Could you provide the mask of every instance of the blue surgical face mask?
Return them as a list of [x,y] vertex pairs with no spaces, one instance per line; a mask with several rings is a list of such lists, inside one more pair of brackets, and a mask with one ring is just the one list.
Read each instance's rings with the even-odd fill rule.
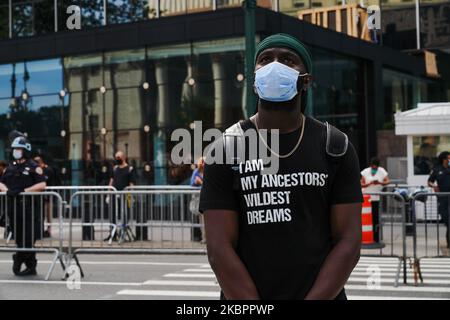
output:
[[276,102],[282,102],[291,100],[298,94],[297,83],[300,73],[298,71],[283,64],[275,61],[262,67],[255,72],[255,87],[260,98],[267,101]]
[[19,149],[14,149],[13,152],[13,157],[15,160],[19,160],[22,159],[23,155],[23,151]]

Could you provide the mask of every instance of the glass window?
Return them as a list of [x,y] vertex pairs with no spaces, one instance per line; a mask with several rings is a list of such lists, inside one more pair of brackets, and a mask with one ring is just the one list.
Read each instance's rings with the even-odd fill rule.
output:
[[443,0],[422,0],[420,3],[420,10],[421,32],[422,35],[421,40],[421,46],[427,48],[446,48],[450,47],[450,2]]
[[11,96],[11,91],[12,93],[11,86],[11,78],[13,71],[13,66],[10,64],[6,64],[4,65],[0,65],[0,98],[12,97]]
[[30,2],[32,2],[33,10],[33,34],[43,34],[47,33],[54,32],[54,2],[46,0],[34,0]]
[[355,127],[358,123],[358,105],[364,104],[363,98],[364,94],[363,77],[361,73],[361,62],[335,53],[318,49],[312,48],[314,84],[313,85],[313,112],[316,117],[322,120],[327,120],[341,128],[350,127]]
[[46,0],[12,0],[12,18],[13,36],[18,37],[35,35],[36,34],[42,34],[54,31],[54,2]]
[[437,157],[441,152],[450,150],[450,136],[422,136],[420,137],[413,137],[414,170],[414,174],[419,175],[425,175],[430,174],[430,172],[437,163]]
[[33,34],[33,9],[32,2],[28,1],[23,1],[15,0],[12,4],[12,31],[13,37],[29,36]]
[[404,111],[415,108],[419,102],[439,102],[445,99],[445,89],[441,81],[415,77],[410,75],[387,69],[383,69],[383,94],[384,98],[383,123],[379,125],[379,130],[383,125],[385,129],[392,129],[394,125],[394,114],[398,111]]
[[145,82],[145,49],[135,49],[137,50],[132,50],[109,52],[105,53],[105,82],[108,88],[139,86]]
[[67,57],[64,58],[64,76],[66,87],[70,92],[82,91],[90,89],[99,89],[104,83],[102,69],[102,54],[93,54],[91,55],[87,55]]
[[0,99],[0,116],[2,116],[6,115],[10,112],[10,108],[11,100],[10,98],[3,98],[5,99]]
[[60,59],[52,59],[50,60],[42,60],[16,64],[16,77],[17,81],[16,85],[17,91],[16,95],[26,89],[30,95],[36,95],[49,93],[53,93],[57,94],[63,87],[63,73]]
[[6,0],[1,0],[0,3],[0,40],[9,38],[9,14],[8,1]]
[[148,14],[148,1],[144,0],[108,0],[107,8],[108,24],[126,23],[131,22],[137,21],[145,19]]

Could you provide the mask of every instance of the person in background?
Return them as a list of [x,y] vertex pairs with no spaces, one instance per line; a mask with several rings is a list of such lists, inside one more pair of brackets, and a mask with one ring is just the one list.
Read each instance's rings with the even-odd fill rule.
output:
[[[363,189],[363,193],[377,193],[382,192],[383,186],[389,185],[390,181],[387,171],[384,168],[380,167],[380,162],[378,158],[372,158],[370,162],[370,166],[361,172],[361,185]],[[379,209],[380,195],[371,195],[372,212],[372,216],[374,232],[374,241],[378,244],[380,240],[379,215]]]
[[[5,213],[2,206],[1,208],[0,206],[0,227],[7,228],[6,224],[6,220]],[[8,165],[7,162],[3,161],[0,161],[0,182],[1,180],[3,175]],[[8,236],[8,231],[6,231],[5,234],[5,238],[9,237]]]
[[[197,165],[192,174],[190,182],[190,186],[195,187],[201,187],[203,184],[204,167],[205,165],[204,161],[204,157],[200,157],[198,161],[197,160]],[[197,209],[196,207],[199,218],[199,221],[201,225],[201,243],[206,243],[206,234],[204,224],[204,219],[203,214],[198,211],[198,207]],[[198,202],[199,198],[194,200]]]
[[5,161],[0,161],[0,179],[1,177],[4,173],[4,172],[6,169],[8,165]]
[[[56,185],[55,180],[55,173],[53,169],[45,163],[45,162],[42,157],[42,156],[34,156],[34,160],[43,171],[44,177],[45,175],[46,183],[47,187]],[[52,211],[50,204],[49,198],[45,198],[44,203],[45,210],[45,214],[48,225],[46,230],[44,231],[43,236],[45,238],[50,238],[51,236]]]
[[[30,159],[31,145],[27,138],[19,135],[14,138],[11,144],[12,154],[14,159],[8,166],[0,180],[0,192],[6,192],[8,197],[8,212],[11,216],[9,221],[17,246],[20,250],[13,255],[13,273],[17,276],[29,276],[37,274],[36,269],[37,265],[36,252],[23,251],[34,247],[35,241],[40,239],[41,232],[40,227],[42,222],[41,215],[32,208],[33,202],[31,198],[21,196],[22,193],[40,192],[46,189],[46,181],[42,169],[34,161]],[[26,269],[22,271],[20,267],[25,263]]]
[[[434,192],[450,192],[450,170],[449,166],[450,158],[450,152],[444,151],[439,154],[438,159],[438,164],[432,171],[429,177],[428,182],[429,187],[433,188]],[[449,236],[449,196],[438,196],[438,213],[440,214],[442,221],[446,226],[446,232],[447,248],[449,248],[450,239]]]
[[[136,176],[135,167],[128,165],[124,152],[118,151],[115,155],[114,165],[113,170],[113,176],[110,180],[109,185],[113,187],[118,191],[124,191],[127,187],[136,185]],[[113,213],[112,218],[112,223],[116,225],[116,217]],[[120,201],[116,204],[121,208],[125,205]],[[124,214],[123,219],[124,224],[127,224],[127,218]],[[104,240],[106,241],[110,239],[111,235]],[[116,203],[114,200],[112,203],[113,207]]]
[[115,156],[114,166],[113,171],[113,176],[110,181],[109,186],[114,186],[119,192],[130,186],[134,186],[136,183],[136,177],[135,170],[133,166],[129,166],[126,160],[125,154],[121,151],[118,151]]

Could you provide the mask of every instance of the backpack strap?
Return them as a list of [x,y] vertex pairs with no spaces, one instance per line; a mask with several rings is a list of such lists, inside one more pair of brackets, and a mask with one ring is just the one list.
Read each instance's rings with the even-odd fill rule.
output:
[[344,133],[333,126],[332,126],[327,122],[325,122],[327,132],[326,135],[326,152],[329,156],[334,158],[341,157],[345,154],[348,148],[348,136]]
[[229,164],[237,164],[245,160],[245,136],[244,131],[251,126],[250,120],[244,120],[233,125],[225,130],[223,134],[224,148],[226,163]]
[[[245,160],[241,157],[245,157],[245,140],[244,131],[251,126],[250,119],[237,123],[225,130],[223,135],[225,156],[227,161],[226,163],[235,164]],[[327,155],[334,161],[338,161],[347,152],[348,146],[348,136],[340,130],[326,122],[325,121],[326,131],[326,146],[325,150]],[[317,120],[313,119],[315,121],[323,123]]]

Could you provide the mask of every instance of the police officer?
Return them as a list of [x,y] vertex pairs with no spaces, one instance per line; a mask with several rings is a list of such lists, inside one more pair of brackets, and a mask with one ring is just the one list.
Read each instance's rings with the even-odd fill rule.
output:
[[[32,200],[30,197],[20,196],[24,192],[39,192],[44,190],[46,186],[45,178],[42,170],[34,161],[30,160],[31,145],[25,136],[16,136],[11,145],[14,161],[10,163],[0,181],[0,192],[6,192],[8,197],[8,207],[9,221],[12,228],[14,237],[18,248],[32,248],[35,242],[40,236],[41,219],[40,214],[31,208]],[[34,252],[20,251],[13,255],[13,273],[18,276],[36,275],[37,260]],[[22,263],[26,266],[25,270],[21,271]]]
[[[429,177],[428,181],[428,185],[433,188],[435,192],[450,192],[450,171],[449,164],[450,152],[444,151],[439,154],[438,159],[439,164],[433,169]],[[438,211],[441,217],[442,221],[446,225],[447,229],[446,234],[447,243],[447,247],[449,247],[449,207],[450,205],[449,200],[450,196],[438,196]]]

